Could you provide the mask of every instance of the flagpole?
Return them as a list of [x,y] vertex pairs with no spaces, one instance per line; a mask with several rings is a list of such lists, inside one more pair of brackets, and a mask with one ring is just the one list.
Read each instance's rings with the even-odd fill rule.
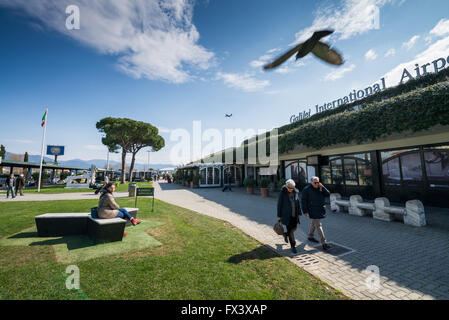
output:
[[41,152],[40,169],[39,174],[38,189],[38,193],[40,192],[41,184],[42,169],[43,159],[44,148],[46,132],[46,128],[48,115],[48,108],[46,108],[45,119],[43,134]]

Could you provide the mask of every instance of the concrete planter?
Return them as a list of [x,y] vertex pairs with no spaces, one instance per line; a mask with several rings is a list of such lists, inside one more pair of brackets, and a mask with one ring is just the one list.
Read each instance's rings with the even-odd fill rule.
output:
[[246,190],[248,194],[254,194],[254,187],[247,187]]
[[269,188],[262,188],[260,189],[261,191],[261,196],[264,197],[268,197],[269,195]]

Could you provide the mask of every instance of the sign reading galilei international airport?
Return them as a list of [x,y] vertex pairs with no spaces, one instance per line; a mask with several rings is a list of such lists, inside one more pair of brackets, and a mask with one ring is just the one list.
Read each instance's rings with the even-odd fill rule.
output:
[[[327,102],[321,105],[316,105],[314,109],[314,113],[318,113],[338,107],[341,105],[348,104],[362,99],[386,89],[386,84],[384,76],[377,82],[375,84],[364,89],[354,90],[344,97],[336,99],[331,102]],[[407,68],[403,68],[401,79],[399,83],[400,84],[404,83],[404,81],[418,78],[432,72],[437,73],[449,65],[449,56],[446,58],[442,57],[428,63],[426,63],[421,66],[419,64],[415,64],[414,72],[410,72]],[[303,111],[296,115],[292,115],[290,118],[290,123],[296,122],[309,117],[312,115],[312,108],[309,108],[308,111]],[[415,73],[415,77],[411,74]]]

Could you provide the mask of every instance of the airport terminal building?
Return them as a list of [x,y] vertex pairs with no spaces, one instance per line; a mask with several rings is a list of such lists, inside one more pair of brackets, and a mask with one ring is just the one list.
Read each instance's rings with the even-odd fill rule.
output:
[[[241,182],[249,172],[254,176],[263,173],[271,176],[272,182],[284,178],[292,178],[301,190],[314,174],[333,192],[339,192],[344,198],[359,193],[365,200],[385,196],[392,202],[403,202],[417,198],[427,205],[449,207],[449,68],[436,73],[432,73],[371,95],[363,99],[302,118],[278,129],[279,157],[279,165],[276,171],[264,169],[264,166],[245,163],[240,172]],[[247,148],[247,141],[239,148]]]

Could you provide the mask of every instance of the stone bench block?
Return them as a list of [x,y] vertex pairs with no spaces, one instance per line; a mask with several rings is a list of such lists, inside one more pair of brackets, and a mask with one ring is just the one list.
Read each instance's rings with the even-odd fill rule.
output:
[[379,198],[375,198],[375,209],[373,213],[373,218],[378,220],[387,221],[393,221],[394,217],[394,215],[387,212],[385,210],[386,207],[390,207],[390,203],[388,199],[389,198],[383,197]]
[[38,235],[41,237],[48,237],[70,235],[78,235],[87,233],[87,220],[90,213],[49,213],[41,215],[35,217],[35,221],[37,229]]
[[120,218],[106,219],[95,219],[89,216],[87,222],[87,233],[90,238],[96,243],[102,243],[118,241],[122,240],[125,228],[126,222],[125,220]]
[[330,196],[330,206],[332,211],[337,212],[339,211],[339,208],[336,203],[336,200],[340,200],[341,199],[341,195],[337,193],[331,193]]
[[404,223],[408,225],[419,227],[425,226],[426,224],[425,214],[424,207],[421,201],[417,200],[411,200],[406,202],[406,213],[404,216]]
[[365,214],[364,210],[358,207],[359,204],[363,202],[363,198],[359,195],[352,195],[349,200],[350,204],[349,208],[348,209],[349,214],[359,216],[364,216]]

